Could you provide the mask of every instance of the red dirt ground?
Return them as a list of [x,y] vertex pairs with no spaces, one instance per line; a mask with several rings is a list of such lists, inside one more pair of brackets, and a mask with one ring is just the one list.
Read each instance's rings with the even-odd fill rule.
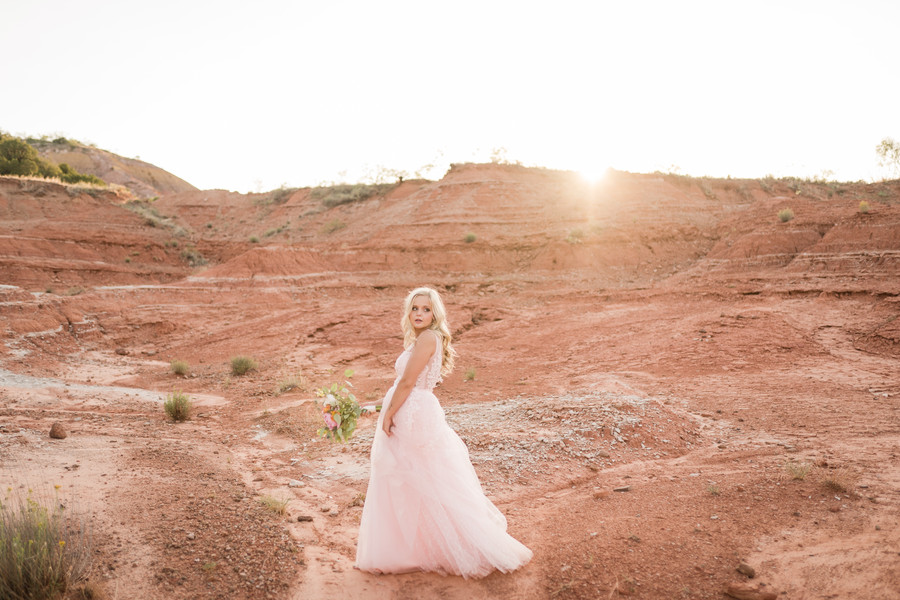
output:
[[[0,177],[0,475],[8,487],[55,485],[93,517],[97,552],[91,578],[112,598],[710,598],[721,598],[734,583],[789,599],[900,599],[900,184],[831,184],[778,180],[720,180],[614,173],[592,187],[568,173],[501,165],[458,165],[440,181],[407,181],[383,196],[328,208],[306,188],[281,195],[194,191],[163,196],[140,215],[112,197],[73,193],[61,185]],[[459,355],[458,368],[437,390],[451,422],[466,442],[483,485],[508,518],[511,533],[535,551],[534,561],[516,573],[472,580],[428,574],[375,576],[352,569],[374,420],[364,418],[349,445],[319,439],[314,388],[342,379],[347,368],[360,401],[375,404],[391,384],[393,360],[401,350],[399,306],[408,289],[427,283],[444,293]],[[173,389],[188,392],[198,406],[191,421],[167,422],[160,401]],[[230,375],[231,356],[254,356],[259,369],[241,377]],[[285,516],[266,509],[259,500],[267,496],[288,501]],[[69,431],[62,441],[47,437],[57,420]],[[172,360],[189,362],[189,376],[173,375]],[[791,207],[797,218],[782,224],[776,214]],[[756,569],[753,580],[735,570],[743,562]]]

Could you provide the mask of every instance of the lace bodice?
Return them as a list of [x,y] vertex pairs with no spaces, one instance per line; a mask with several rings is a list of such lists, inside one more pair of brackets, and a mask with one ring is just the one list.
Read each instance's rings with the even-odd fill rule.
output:
[[[434,354],[430,358],[423,371],[419,374],[414,387],[420,389],[424,389],[430,391],[441,381],[442,353],[442,345],[439,337]],[[396,383],[403,374],[412,352],[412,346],[399,355],[395,363]]]

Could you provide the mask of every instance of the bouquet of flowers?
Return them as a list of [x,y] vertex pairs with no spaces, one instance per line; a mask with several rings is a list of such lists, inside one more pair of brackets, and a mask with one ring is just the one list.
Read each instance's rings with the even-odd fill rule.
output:
[[353,434],[357,425],[357,420],[361,413],[361,408],[355,397],[347,388],[336,383],[332,383],[330,387],[322,387],[316,391],[316,395],[323,398],[323,416],[325,427],[318,429],[318,435],[343,442],[347,442]]

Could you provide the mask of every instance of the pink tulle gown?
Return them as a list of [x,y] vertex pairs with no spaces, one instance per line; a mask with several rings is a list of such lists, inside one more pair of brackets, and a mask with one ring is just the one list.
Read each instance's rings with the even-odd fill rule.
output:
[[371,452],[371,472],[360,525],[356,564],[359,569],[379,573],[401,573],[415,571],[426,571],[480,578],[495,570],[510,572],[530,561],[533,552],[508,534],[505,517],[484,494],[464,443],[446,422],[444,412],[432,390],[440,380],[441,345],[438,341],[437,349],[420,375],[410,396],[394,416],[392,436],[388,437],[380,427],[388,404],[412,351],[404,350],[395,363],[397,379],[387,394],[377,425]]

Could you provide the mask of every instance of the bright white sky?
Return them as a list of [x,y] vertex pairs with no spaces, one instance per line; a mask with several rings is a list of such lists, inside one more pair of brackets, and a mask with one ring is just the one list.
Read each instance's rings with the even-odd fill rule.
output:
[[0,130],[21,136],[62,135],[160,166],[199,187],[249,191],[362,179],[384,168],[414,172],[430,163],[437,166],[425,175],[439,179],[451,162],[488,161],[495,149],[505,148],[505,158],[528,165],[597,172],[609,167],[636,172],[671,170],[685,174],[741,177],[826,175],[842,181],[883,177],[874,148],[883,137],[900,138],[900,53],[896,42],[900,5],[896,0],[653,1],[409,0],[152,0],[0,0]]

